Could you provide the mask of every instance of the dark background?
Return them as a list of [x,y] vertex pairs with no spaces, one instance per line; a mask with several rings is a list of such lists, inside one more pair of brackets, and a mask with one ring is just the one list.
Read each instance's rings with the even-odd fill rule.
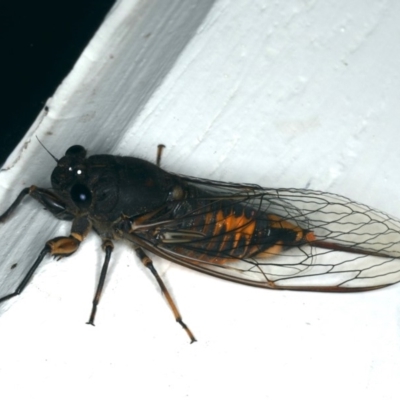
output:
[[2,103],[0,115],[0,167],[29,128],[44,105],[47,99],[52,96],[58,86],[67,75],[115,2],[115,0],[52,0],[22,0],[18,2],[8,1],[0,1],[0,38],[1,60],[1,95]]

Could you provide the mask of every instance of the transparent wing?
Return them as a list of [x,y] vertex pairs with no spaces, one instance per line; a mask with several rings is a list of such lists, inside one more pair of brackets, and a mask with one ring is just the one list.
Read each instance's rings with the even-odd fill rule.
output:
[[[400,221],[391,217],[386,214],[338,195],[316,191],[289,189],[267,189],[252,185],[239,185],[186,178],[189,183],[201,189],[202,198],[222,207],[228,199],[243,204],[253,209],[276,215],[291,224],[313,233],[313,240],[294,246],[288,246],[277,254],[276,250],[256,253],[246,258],[232,257],[231,253],[221,254],[217,262],[206,260],[202,257],[193,256],[192,252],[183,250],[193,248],[191,239],[196,240],[191,231],[181,230],[182,219],[165,221],[159,224],[169,233],[168,241],[163,239],[153,240],[142,233],[149,230],[149,224],[137,228],[132,234],[131,240],[164,258],[196,270],[222,278],[246,284],[268,288],[281,289],[324,291],[355,291],[379,288],[400,281]],[[199,210],[193,208],[181,218],[191,219]],[[217,241],[221,238],[211,234],[201,240]],[[152,224],[152,229],[157,229],[157,222]],[[179,244],[181,250],[177,251],[175,244]]]

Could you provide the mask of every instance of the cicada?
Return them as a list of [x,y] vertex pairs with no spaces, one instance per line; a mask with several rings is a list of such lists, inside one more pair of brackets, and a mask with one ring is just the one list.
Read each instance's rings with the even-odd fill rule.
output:
[[184,329],[193,343],[195,337],[183,320],[174,302],[151,260],[151,253],[173,262],[217,277],[244,284],[270,289],[343,292],[376,289],[398,282],[400,278],[400,221],[369,207],[335,194],[303,189],[268,189],[257,185],[228,183],[195,178],[169,173],[160,167],[160,151],[156,164],[137,158],[108,155],[86,156],[86,151],[80,144],[69,148],[61,159],[56,159],[57,165],[51,175],[51,190],[32,186],[25,188],[0,218],[4,223],[28,194],[40,203],[58,219],[72,222],[70,235],[48,240],[35,261],[14,291],[0,298],[0,303],[21,293],[47,254],[60,258],[74,254],[92,229],[101,237],[105,256],[88,323],[93,324],[103,288],[115,241],[123,240],[130,245],[144,265],[151,271],[162,291],[177,321]]

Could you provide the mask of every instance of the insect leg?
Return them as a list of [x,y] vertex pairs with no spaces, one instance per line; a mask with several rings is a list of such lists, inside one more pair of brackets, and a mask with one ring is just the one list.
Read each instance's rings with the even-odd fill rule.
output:
[[163,150],[165,147],[165,145],[161,144],[160,143],[157,147],[157,153],[156,164],[159,168],[160,167],[162,154]]
[[94,326],[94,320],[96,315],[97,307],[99,303],[104,285],[111,256],[114,247],[112,242],[109,240],[104,240],[102,247],[106,254],[104,262],[102,267],[100,276],[98,284],[96,291],[95,296],[92,303],[92,308],[89,320],[87,323]]
[[0,303],[20,294],[25,288],[32,277],[34,273],[44,258],[47,254],[51,254],[59,258],[70,255],[76,251],[79,246],[80,242],[76,239],[72,237],[58,237],[48,241],[36,260],[14,292],[0,298]]
[[26,195],[29,194],[30,190],[30,188],[28,187],[23,189],[15,200],[11,205],[0,217],[0,222],[5,222],[10,215],[11,215],[21,202]]
[[20,294],[24,289],[30,280],[32,276],[42,261],[45,256],[51,251],[50,247],[46,244],[42,251],[40,253],[37,259],[30,269],[29,269],[27,273],[21,282],[13,293],[7,295],[0,298],[0,302],[6,301],[7,300]]
[[46,242],[46,244],[40,253],[38,257],[21,282],[17,287],[14,292],[0,298],[0,303],[20,294],[25,288],[36,270],[46,255],[50,254],[59,259],[66,256],[69,256],[77,250],[81,242],[90,230],[91,226],[90,222],[84,218],[77,218],[74,222],[72,228],[70,237],[56,237]]
[[178,322],[187,333],[192,343],[196,341],[196,339],[191,331],[188,327],[183,321],[178,309],[174,302],[165,285],[155,268],[151,260],[144,252],[141,248],[135,248],[135,252],[142,262],[151,272],[157,281],[174,315],[176,322]]
[[15,210],[22,201],[25,196],[29,194],[33,198],[38,201],[49,211],[55,216],[60,219],[68,220],[72,220],[73,216],[68,212],[65,203],[53,192],[49,190],[39,188],[33,185],[23,189],[15,200],[11,205],[0,217],[0,223],[6,221]]

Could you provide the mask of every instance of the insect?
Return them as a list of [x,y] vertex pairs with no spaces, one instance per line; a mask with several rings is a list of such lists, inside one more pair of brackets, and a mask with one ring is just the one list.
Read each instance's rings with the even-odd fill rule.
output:
[[74,254],[92,229],[102,238],[105,256],[88,323],[93,325],[103,288],[115,240],[128,241],[144,265],[151,271],[162,291],[177,321],[186,332],[192,342],[196,340],[192,332],[184,322],[167,289],[152,262],[148,252],[192,269],[236,282],[271,289],[344,292],[377,289],[400,281],[400,221],[381,212],[338,195],[317,191],[297,189],[268,189],[256,185],[227,183],[195,178],[169,173],[160,168],[161,146],[155,164],[137,158],[108,155],[86,156],[86,150],[81,145],[74,145],[59,159],[51,177],[52,190],[32,186],[25,188],[11,205],[0,217],[0,222],[5,222],[28,194],[40,203],[58,219],[72,221],[71,235],[48,240],[35,261],[14,291],[0,298],[1,303],[21,293],[47,254],[60,258]]

